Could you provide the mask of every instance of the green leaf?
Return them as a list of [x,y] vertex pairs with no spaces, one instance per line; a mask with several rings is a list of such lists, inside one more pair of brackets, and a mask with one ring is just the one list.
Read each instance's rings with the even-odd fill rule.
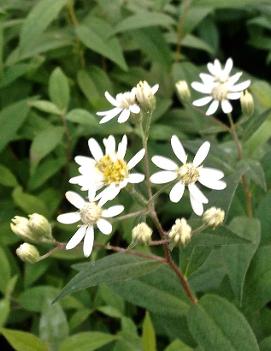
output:
[[31,10],[28,14],[23,24],[20,37],[20,49],[23,53],[23,51],[27,50],[28,46],[40,36],[49,25],[58,15],[63,6],[68,2],[65,0],[40,0],[33,6]]
[[[212,0],[196,0],[193,2],[193,6],[198,6],[198,5],[202,7],[205,6],[210,6],[213,8],[243,8],[250,5],[254,5],[256,1],[252,0],[237,0],[239,1],[231,0],[218,0],[220,1]],[[266,0],[259,0],[257,3],[257,5],[266,3]]]
[[1,268],[0,283],[0,290],[4,295],[6,292],[6,291],[9,281],[11,277],[11,269],[9,261],[5,251],[4,251],[2,247],[0,247],[0,264]]
[[13,347],[15,351],[48,351],[48,349],[47,345],[43,342],[36,336],[30,333],[16,330],[1,328],[0,331],[7,340],[12,347]]
[[168,27],[175,23],[174,22],[173,18],[165,14],[152,11],[153,12],[141,11],[136,14],[128,17],[118,23],[113,32],[114,33],[125,32],[130,30],[148,27],[155,26],[159,26]]
[[243,134],[243,141],[245,141],[250,140],[248,139],[254,135],[254,134],[269,117],[271,114],[271,109],[269,108],[258,116],[257,115],[253,115],[248,121],[245,125],[245,128]]
[[157,268],[162,263],[152,260],[142,259],[138,257],[126,255],[121,253],[117,254],[113,254],[105,257],[97,261],[94,266],[93,262],[75,265],[74,267],[80,271],[64,288],[56,300],[64,297],[65,295],[70,294],[76,291],[84,289],[98,285],[102,283],[111,283],[109,282],[128,280],[143,275]]
[[269,191],[265,196],[261,198],[257,208],[256,210],[256,214],[257,218],[261,221],[262,231],[261,242],[265,244],[265,243],[269,244],[270,243],[271,223],[270,209],[271,197],[271,192]]
[[20,208],[27,214],[35,213],[39,213],[46,216],[48,213],[47,207],[46,206],[42,200],[36,196],[23,192],[22,188],[20,187],[16,187],[18,188],[15,188],[12,194],[13,199],[16,205]]
[[188,346],[181,341],[177,339],[178,340],[173,341],[164,351],[193,351],[193,349]]
[[82,109],[73,109],[66,115],[66,119],[72,122],[84,125],[87,125],[96,127],[98,126],[98,122],[95,116],[87,111]]
[[29,104],[32,107],[34,107],[43,112],[44,112],[57,115],[62,115],[62,113],[60,109],[53,103],[49,101],[45,100],[38,100],[34,101],[30,101]]
[[35,137],[31,145],[30,150],[30,158],[32,167],[35,168],[42,159],[55,149],[58,144],[62,141],[62,139],[64,132],[64,128],[62,127],[57,127],[51,126],[46,129],[38,133]]
[[115,37],[111,38],[107,38],[103,35],[102,37],[100,30],[93,26],[92,27],[88,27],[84,25],[80,25],[76,28],[76,32],[79,38],[85,46],[94,51],[104,56],[112,61],[118,65],[124,70],[128,70],[125,60],[120,46],[118,41]]
[[49,95],[52,102],[62,111],[66,111],[68,107],[70,98],[70,91],[68,79],[64,73],[61,68],[57,67],[52,73],[50,76],[49,83]]
[[237,308],[225,299],[214,295],[206,295],[202,298],[201,298],[198,304],[192,306],[190,311],[187,316],[188,320],[189,328],[196,342],[205,350],[234,351],[260,351],[255,337],[248,323],[242,314],[237,309]]
[[78,83],[80,88],[88,100],[90,104],[94,107],[97,105],[98,106],[99,101],[103,97],[101,97],[93,80],[89,73],[84,70],[79,70],[77,77]]
[[69,337],[60,345],[59,351],[72,351],[76,350],[85,351],[93,351],[98,349],[105,345],[109,344],[117,339],[117,336],[112,335],[100,332],[83,332],[76,334]]
[[260,350],[263,351],[270,351],[271,349],[271,336],[268,336],[270,337],[266,337],[261,343],[260,346]]
[[244,245],[236,245],[228,247],[223,247],[221,252],[223,256],[228,275],[230,279],[231,285],[234,293],[241,306],[243,295],[243,291],[245,280],[246,275],[250,264],[253,257],[256,251],[260,241],[261,231],[261,225],[258,219],[251,219],[244,217],[237,217],[231,222],[230,227],[232,231],[237,233],[240,237],[252,241],[248,244]]
[[16,138],[17,131],[18,131],[25,121],[29,111],[29,108],[26,101],[24,100],[15,103],[4,108],[0,113],[0,123],[1,127],[0,132],[0,153],[8,143]]
[[10,313],[10,302],[8,298],[5,298],[0,300],[0,327],[2,328],[6,323]]
[[0,173],[1,175],[0,180],[0,184],[7,187],[15,187],[18,185],[16,177],[13,174],[7,167],[1,164],[0,165]]
[[251,160],[243,160],[238,163],[242,167],[247,167],[246,175],[256,184],[261,187],[264,191],[267,191],[267,187],[265,175],[263,168],[260,162],[255,160],[249,159]]
[[149,313],[147,312],[144,319],[143,324],[142,337],[143,351],[155,351],[157,350],[156,345],[156,341],[155,332]]

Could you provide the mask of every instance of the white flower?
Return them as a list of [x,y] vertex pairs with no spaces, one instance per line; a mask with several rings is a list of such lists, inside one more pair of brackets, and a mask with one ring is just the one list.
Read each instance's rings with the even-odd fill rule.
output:
[[57,217],[57,219],[60,223],[67,224],[75,223],[81,221],[82,224],[69,241],[66,246],[67,250],[75,248],[84,238],[83,251],[85,256],[89,257],[92,251],[94,240],[94,228],[96,225],[102,233],[106,235],[110,234],[112,231],[112,224],[104,218],[110,218],[119,215],[125,208],[121,205],[116,205],[104,210],[102,207],[105,203],[102,199],[97,202],[97,198],[95,196],[95,192],[89,190],[88,197],[88,201],[86,201],[78,194],[69,190],[65,195],[69,202],[78,209],[78,211],[62,214]]
[[130,113],[138,114],[140,112],[140,108],[136,102],[136,96],[135,91],[131,91],[117,94],[115,99],[106,90],[105,95],[106,99],[114,106],[114,108],[106,111],[98,112],[97,113],[98,116],[102,116],[103,117],[100,122],[100,124],[105,123],[109,121],[115,117],[119,115],[118,120],[119,123],[123,123],[127,121],[130,117]]
[[111,200],[117,196],[121,189],[125,187],[129,183],[141,183],[144,179],[144,175],[140,173],[131,173],[131,171],[142,159],[146,151],[142,149],[127,162],[124,160],[127,149],[127,137],[124,135],[116,150],[116,142],[114,137],[110,136],[103,140],[105,148],[105,154],[102,150],[98,143],[94,138],[90,138],[88,142],[89,148],[93,158],[82,156],[76,156],[75,161],[80,165],[79,169],[80,175],[70,179],[70,183],[80,185],[83,190],[93,189],[93,191],[106,187],[99,195],[99,197]]
[[226,187],[226,183],[221,180],[224,176],[222,171],[211,168],[203,167],[202,163],[207,156],[210,146],[209,142],[204,142],[198,150],[191,164],[187,162],[187,156],[181,143],[177,136],[173,135],[171,139],[171,144],[173,151],[177,158],[181,161],[182,165],[177,165],[174,161],[162,156],[154,156],[152,160],[154,164],[164,170],[153,174],[150,178],[151,182],[155,184],[162,184],[177,180],[177,183],[172,188],[170,192],[170,200],[176,203],[180,201],[183,195],[186,186],[188,187],[192,209],[199,216],[203,214],[203,204],[207,204],[208,200],[198,187],[196,181],[209,188],[217,190],[221,190]]
[[229,100],[236,100],[240,99],[242,91],[248,88],[252,81],[249,80],[236,84],[243,72],[234,73],[236,74],[229,76],[233,66],[233,62],[230,57],[226,62],[225,66],[223,69],[220,62],[218,59],[214,59],[214,63],[208,63],[207,67],[210,74],[205,73],[201,73],[200,76],[202,82],[194,82],[191,84],[192,88],[199,92],[207,95],[208,96],[193,101],[193,106],[204,106],[210,103],[210,104],[207,110],[206,115],[211,115],[215,113],[221,104],[222,111],[226,114],[232,112],[232,106]]
[[132,90],[135,94],[136,100],[139,104],[140,108],[146,111],[152,111],[155,107],[155,95],[159,88],[159,84],[155,84],[152,88],[146,81],[140,81]]

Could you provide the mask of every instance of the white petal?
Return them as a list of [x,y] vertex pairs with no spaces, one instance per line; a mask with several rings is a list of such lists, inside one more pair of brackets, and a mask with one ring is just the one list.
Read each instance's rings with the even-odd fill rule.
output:
[[117,102],[116,99],[111,96],[110,93],[106,91],[105,94],[106,99],[114,106],[117,106]]
[[84,256],[87,257],[89,257],[91,254],[93,248],[94,238],[94,230],[93,226],[88,226],[86,232],[83,247]]
[[242,76],[243,72],[239,72],[235,74],[230,77],[229,78],[227,82],[230,86],[234,85],[240,78]]
[[227,60],[223,71],[223,75],[224,77],[228,77],[233,67],[233,60],[231,58],[227,58],[229,59]]
[[129,170],[135,167],[143,158],[145,154],[145,149],[141,149],[140,151],[136,153],[128,163],[127,165]]
[[67,191],[65,195],[68,201],[74,206],[78,209],[81,209],[85,204],[85,200],[78,194],[72,191]]
[[221,73],[221,65],[220,63],[217,59],[213,62],[215,63],[209,63],[207,64],[207,68],[212,75],[216,77],[217,75],[218,77]]
[[134,104],[129,107],[129,108],[132,113],[137,114],[140,112],[140,107],[136,104]]
[[88,145],[91,153],[96,161],[98,161],[103,157],[103,153],[101,148],[97,141],[93,138],[90,138],[88,141]]
[[161,171],[156,173],[155,173],[150,177],[150,181],[155,184],[162,184],[170,182],[176,179],[177,177],[177,172],[167,171]]
[[63,224],[72,224],[78,222],[80,219],[80,213],[78,212],[68,212],[70,213],[65,213],[60,215],[57,217],[57,221]]
[[191,193],[190,194],[190,202],[193,210],[196,215],[201,216],[203,213],[204,209],[202,203],[193,197]]
[[210,105],[206,113],[207,116],[212,115],[217,111],[219,105],[219,101],[218,100],[214,100]]
[[222,190],[226,188],[226,183],[224,181],[216,179],[201,177],[198,180],[201,184],[211,189],[218,190]]
[[102,233],[106,235],[110,234],[112,231],[112,227],[111,223],[106,220],[102,218],[97,221],[97,226]]
[[105,146],[105,154],[111,156],[115,156],[116,146],[116,142],[114,136],[110,135],[109,137],[104,139],[103,141]]
[[152,94],[155,95],[159,88],[159,84],[155,84],[152,88],[151,86]]
[[206,178],[214,180],[218,180],[224,177],[224,173],[221,171],[213,168],[203,167],[201,168],[199,168],[200,178]]
[[193,164],[196,168],[197,167],[202,164],[203,160],[204,161],[208,154],[210,147],[210,143],[207,141],[203,143],[198,150],[193,160]]
[[192,86],[193,89],[201,93],[209,94],[211,93],[213,88],[213,84],[208,84],[210,83],[206,84],[205,82],[205,84],[198,82],[192,82],[191,86]]
[[110,185],[106,187],[103,191],[101,191],[97,197],[97,198],[101,199],[100,200],[98,204],[101,208],[107,201],[113,200],[119,193],[121,189],[120,186],[115,185],[117,184],[110,184]]
[[119,114],[122,110],[121,108],[116,108],[106,111],[102,112],[98,112],[97,115],[99,116],[103,116],[103,117],[100,121],[99,123],[101,124],[106,123],[112,119]]
[[200,73],[199,75],[203,82],[203,83],[207,84],[205,83],[209,84],[214,82],[214,77],[212,75],[204,73]]
[[171,139],[171,144],[173,151],[176,156],[182,163],[186,163],[187,159],[187,154],[186,154],[182,144],[179,139],[176,135],[173,135]]
[[130,110],[128,109],[124,109],[121,113],[119,117],[118,116],[118,121],[119,123],[123,123],[126,122],[129,118],[130,114]]
[[74,159],[76,163],[80,165],[81,166],[85,165],[90,166],[95,166],[96,161],[92,158],[84,156],[76,156]]
[[232,112],[232,106],[230,102],[228,100],[224,99],[221,103],[222,111],[227,114],[228,113]]
[[208,199],[207,198],[197,186],[193,183],[188,185],[188,188],[194,199],[195,199],[200,202],[204,203],[208,203]]
[[213,98],[212,96],[206,96],[208,97],[204,97],[193,101],[192,103],[193,105],[198,107],[203,106],[209,103]]
[[215,70],[219,73],[221,73],[222,69],[222,67],[220,61],[217,59],[214,60],[214,64]]
[[242,82],[236,85],[231,86],[230,89],[231,92],[238,92],[242,91],[246,89],[250,86],[251,82],[252,81],[249,80]]
[[228,93],[227,95],[227,99],[233,100],[237,100],[240,99],[241,95],[241,93],[239,92],[235,93]]
[[93,202],[95,198],[96,194],[96,188],[94,184],[92,185],[94,186],[90,186],[88,190],[88,198],[89,202]]
[[82,240],[84,237],[86,232],[87,226],[83,225],[84,226],[80,226],[80,228],[79,228],[68,242],[66,245],[66,249],[68,250],[72,249],[78,245]]
[[113,206],[109,208],[102,211],[102,217],[109,218],[115,217],[116,216],[123,212],[124,208],[124,206],[120,205],[117,205]]
[[153,156],[152,158],[152,162],[158,167],[162,169],[172,171],[177,170],[178,167],[176,163],[173,161],[165,157],[161,156]]
[[127,137],[128,136],[124,135],[121,141],[118,145],[118,149],[117,154],[118,159],[123,159],[125,156],[127,149],[127,144],[128,142]]
[[133,174],[129,174],[128,178],[128,182],[132,184],[136,184],[141,182],[144,181],[145,177],[145,175],[140,173],[131,173]]
[[171,201],[175,203],[179,202],[181,199],[183,195],[185,189],[185,185],[180,181],[174,185],[170,192],[169,196]]

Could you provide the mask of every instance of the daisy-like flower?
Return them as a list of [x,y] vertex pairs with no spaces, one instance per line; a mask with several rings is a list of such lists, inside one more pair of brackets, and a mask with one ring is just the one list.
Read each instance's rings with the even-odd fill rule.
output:
[[242,92],[250,86],[251,81],[249,80],[236,84],[240,78],[243,72],[240,72],[230,75],[231,71],[233,67],[233,62],[230,57],[226,62],[226,63],[223,69],[220,62],[218,59],[214,59],[214,63],[208,63],[207,67],[210,74],[205,73],[201,73],[200,76],[202,82],[194,82],[191,84],[192,88],[199,92],[207,95],[208,96],[193,101],[193,105],[198,107],[203,106],[210,104],[207,110],[206,115],[211,115],[215,113],[221,104],[222,111],[226,114],[232,112],[232,106],[229,100],[236,100],[240,99]]
[[104,187],[106,188],[97,196],[110,200],[111,200],[117,196],[121,189],[125,187],[129,183],[141,183],[144,179],[144,174],[138,173],[132,173],[131,171],[142,159],[145,153],[145,149],[142,149],[127,162],[124,160],[127,149],[127,137],[124,135],[116,150],[116,141],[114,137],[110,136],[103,140],[105,148],[105,154],[102,150],[97,141],[93,138],[89,139],[88,143],[90,151],[93,157],[77,156],[75,157],[75,161],[80,165],[79,169],[80,175],[70,179],[70,183],[80,185],[84,191],[89,189],[98,190]]
[[140,108],[136,101],[136,94],[134,90],[131,91],[117,94],[116,98],[112,97],[106,90],[105,95],[106,99],[114,106],[112,109],[105,111],[97,112],[97,115],[104,117],[100,120],[100,124],[106,123],[118,115],[118,123],[122,123],[126,122],[129,118],[131,113],[137,114],[140,112]]
[[181,165],[176,164],[174,161],[162,156],[154,156],[152,160],[154,164],[164,170],[153,174],[150,178],[150,181],[155,184],[162,184],[177,180],[177,183],[172,188],[169,196],[171,201],[176,203],[180,201],[183,195],[186,186],[188,187],[192,209],[197,215],[201,216],[203,213],[203,204],[207,204],[208,200],[196,184],[198,182],[210,189],[221,190],[226,187],[226,183],[221,180],[224,176],[222,171],[211,168],[203,167],[202,164],[208,154],[210,147],[210,143],[205,141],[198,150],[192,162],[187,162],[187,155],[178,137],[174,135],[171,139],[171,144],[173,151],[177,158],[181,161]]
[[116,216],[123,212],[124,208],[122,205],[117,205],[104,209],[102,208],[105,203],[104,199],[97,200],[96,196],[94,191],[88,191],[88,201],[86,201],[78,194],[69,190],[65,195],[67,199],[73,206],[77,208],[78,211],[62,214],[57,217],[58,222],[65,224],[69,224],[81,222],[81,224],[78,229],[66,245],[67,250],[73,249],[75,247],[84,239],[83,250],[85,256],[89,257],[92,251],[94,240],[94,229],[97,225],[98,228],[103,234],[108,235],[112,232],[112,224],[105,218],[111,218]]

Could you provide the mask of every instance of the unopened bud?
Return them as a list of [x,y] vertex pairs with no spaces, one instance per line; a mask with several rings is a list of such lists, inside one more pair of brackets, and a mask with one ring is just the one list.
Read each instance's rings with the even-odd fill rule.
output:
[[143,111],[151,112],[155,109],[156,101],[155,94],[160,86],[157,84],[152,87],[145,81],[140,81],[137,85],[133,90],[135,93],[136,99],[140,107]]
[[190,226],[184,218],[180,219],[176,219],[175,223],[172,227],[168,235],[175,245],[184,245],[190,241],[191,239],[191,234],[192,230]]
[[13,233],[17,235],[26,241],[36,241],[36,238],[33,237],[33,234],[31,229],[29,226],[29,221],[27,218],[19,216],[15,216],[11,221],[10,226]]
[[250,116],[253,114],[254,110],[254,100],[252,94],[246,90],[246,91],[241,93],[240,101],[241,103],[241,108],[244,115]]
[[175,84],[178,96],[182,103],[183,102],[189,102],[191,98],[191,93],[188,85],[186,81],[185,80],[181,80],[175,83]]
[[29,222],[28,224],[31,229],[34,234],[35,232],[35,237],[39,238],[39,241],[43,242],[50,241],[53,239],[52,234],[52,229],[50,224],[47,219],[43,216],[37,213],[36,213],[29,215]]
[[152,229],[145,223],[143,222],[139,224],[132,229],[132,237],[133,241],[135,241],[139,243],[147,244],[150,242],[152,234]]
[[204,212],[203,217],[203,221],[207,226],[215,228],[223,223],[225,215],[225,213],[222,209],[214,207],[211,207]]
[[23,243],[17,248],[16,253],[17,255],[22,261],[30,263],[35,263],[39,261],[40,256],[39,252],[35,246],[27,243]]

